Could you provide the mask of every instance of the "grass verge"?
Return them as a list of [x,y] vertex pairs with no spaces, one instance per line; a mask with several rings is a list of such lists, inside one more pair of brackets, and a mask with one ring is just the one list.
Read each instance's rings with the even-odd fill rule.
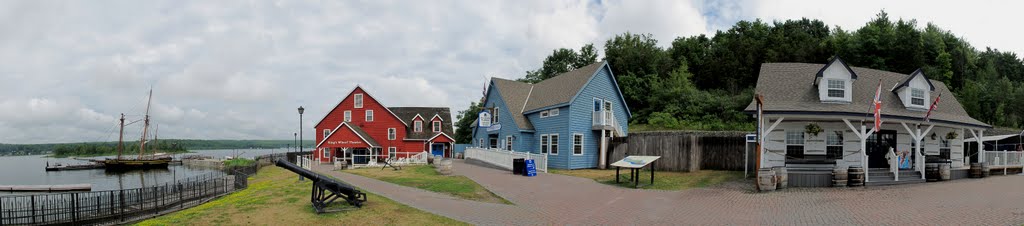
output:
[[258,174],[249,179],[250,187],[246,189],[198,206],[141,222],[137,225],[364,225],[368,224],[379,225],[467,225],[449,218],[425,212],[368,192],[368,200],[363,207],[358,209],[317,215],[309,202],[311,183],[308,179],[299,183],[296,174],[278,167],[267,167],[260,170]]
[[[655,184],[642,187],[644,189],[673,190],[680,190],[704,187],[720,184],[729,181],[742,179],[742,172],[702,170],[695,172],[671,172],[659,171],[655,172]],[[601,183],[631,188],[633,187],[633,183],[626,183],[629,176],[629,169],[623,169],[620,172],[621,183],[615,183],[615,169],[607,169],[603,170],[597,169],[557,170],[552,169],[548,172],[559,174],[592,179]],[[650,171],[643,170],[639,176],[641,186],[650,183]]]
[[485,202],[505,204],[512,204],[512,203],[496,195],[474,181],[464,176],[447,176],[437,173],[434,168],[430,166],[421,165],[419,166],[408,166],[404,167],[400,170],[373,168],[363,168],[344,171],[351,173],[392,183],[404,186],[413,187],[435,192],[449,194],[458,197],[470,200]]
[[254,162],[255,164],[255,160],[248,159],[242,158],[235,158],[233,159],[224,161],[224,166],[226,167],[247,166],[251,166]]

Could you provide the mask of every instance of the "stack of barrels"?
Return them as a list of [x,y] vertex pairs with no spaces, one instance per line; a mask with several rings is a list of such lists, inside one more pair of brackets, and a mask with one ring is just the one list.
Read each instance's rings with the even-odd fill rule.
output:
[[942,181],[947,181],[951,179],[951,163],[946,162],[948,163],[941,163],[940,162],[938,172],[939,170],[939,179]]
[[982,173],[982,177],[986,177],[990,176],[991,168],[991,166],[987,163],[981,163]]
[[849,167],[849,186],[862,186],[864,185],[865,177],[865,173],[863,167],[858,165],[854,165]]
[[772,168],[760,168],[757,175],[758,189],[763,192],[766,191],[772,191],[776,190],[777,182],[777,178],[776,174]]
[[981,178],[989,176],[989,167],[987,164],[981,163],[971,163],[970,166],[970,177],[973,178]]
[[435,165],[437,172],[443,175],[450,175],[453,173],[453,169],[452,160],[450,159],[442,159],[435,162],[437,162]]
[[935,182],[939,180],[939,168],[938,163],[926,163],[925,166],[925,175],[927,182]]
[[848,178],[847,168],[837,165],[833,170],[833,186],[836,187],[845,187],[847,186]]

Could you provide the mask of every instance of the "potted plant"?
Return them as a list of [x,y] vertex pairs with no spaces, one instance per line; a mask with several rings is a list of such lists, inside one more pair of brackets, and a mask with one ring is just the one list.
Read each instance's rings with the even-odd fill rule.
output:
[[946,134],[946,138],[949,140],[957,139],[958,135],[955,131],[951,131]]
[[810,123],[806,126],[805,127],[805,133],[809,134],[813,136],[817,136],[819,134],[823,131],[821,127],[818,124],[814,123]]
[[933,132],[933,135],[932,133],[930,137],[931,139],[932,140],[936,140],[937,138],[937,134]]

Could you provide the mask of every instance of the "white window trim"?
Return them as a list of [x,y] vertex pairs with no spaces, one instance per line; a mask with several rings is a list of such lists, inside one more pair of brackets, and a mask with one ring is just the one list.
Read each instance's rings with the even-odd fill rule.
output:
[[388,128],[388,140],[396,140],[397,138],[397,132],[396,128]]
[[498,138],[494,137],[496,138],[493,138],[493,142],[494,145],[492,147],[492,139],[490,138],[488,138],[488,140],[487,147],[490,149],[498,149],[500,144],[498,141]]
[[421,120],[418,120],[414,121],[414,132],[422,132],[422,122]]
[[366,110],[365,113],[365,121],[370,122],[374,121],[374,111],[372,110]]
[[547,134],[542,134],[540,135],[539,144],[539,153],[544,154],[548,153],[549,148],[548,139],[549,139]]
[[[926,103],[926,93],[924,89],[922,89],[911,87],[910,90],[910,106],[919,107],[924,107]],[[921,95],[919,99],[921,99],[921,104],[917,104],[913,103],[914,98],[915,100],[914,93],[915,90],[921,91]]]
[[359,93],[361,94],[354,94],[354,108],[363,108],[363,103],[364,99],[363,98],[363,94]]
[[[841,99],[845,99],[846,97],[846,84],[845,80],[839,79],[826,79],[826,92],[825,96],[828,98]],[[842,91],[842,96],[838,97],[833,97],[828,95],[831,90],[837,90]],[[837,89],[830,86],[831,82],[834,82],[832,81],[839,82],[839,84],[842,84],[842,88]]]
[[[794,130],[792,130],[785,131],[785,133],[786,137],[785,138],[785,145],[789,146],[790,145],[799,145],[803,146],[806,145],[806,141],[807,137],[806,136],[802,130],[792,131]],[[791,132],[796,133],[798,132],[802,134],[803,134],[802,137],[803,139],[800,144],[794,144],[790,143],[789,134]]]
[[548,154],[551,155],[558,155],[558,149],[560,145],[558,143],[558,139],[560,138],[559,134],[548,134],[549,142],[548,141],[549,149]]
[[346,122],[351,122],[352,114],[353,113],[349,110],[345,110],[343,114],[343,121]]
[[549,112],[547,111],[541,111],[540,114],[540,118],[544,118],[549,117]]
[[484,142],[483,144],[484,140],[483,138],[478,138],[478,147],[483,148],[485,147]]
[[512,151],[513,149],[513,137],[511,136],[506,136],[505,149],[505,150]]
[[396,158],[397,154],[396,155],[397,149],[397,147],[388,147],[388,157],[391,158]]
[[441,132],[442,128],[441,121],[433,121],[432,124],[432,131],[435,132]]
[[[574,156],[584,155],[585,151],[585,136],[582,134],[578,133],[574,133],[573,136],[573,149],[572,151]],[[575,140],[576,136],[580,136],[580,143],[576,144]],[[579,154],[575,153],[576,147],[579,146],[580,148],[580,152]]]
[[330,134],[330,129],[324,129],[323,132],[323,138],[326,139]]
[[594,102],[593,100],[592,104],[600,103],[602,105],[596,109],[593,108],[595,106],[591,105],[592,108],[591,109],[594,109],[593,112],[601,112],[604,110],[603,106],[604,100],[600,98],[594,97]]
[[330,158],[330,155],[329,148],[321,148],[322,156],[324,158]]
[[499,113],[500,108],[496,106],[494,108],[494,112],[492,112],[492,122],[491,120],[492,125],[495,124],[500,124],[498,120],[499,120]]
[[561,111],[557,108],[553,109],[552,109],[547,112],[549,112],[548,117],[558,116],[560,112],[558,111]]

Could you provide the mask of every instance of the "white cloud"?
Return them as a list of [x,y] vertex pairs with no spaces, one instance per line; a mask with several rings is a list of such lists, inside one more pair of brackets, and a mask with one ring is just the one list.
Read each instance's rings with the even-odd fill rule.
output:
[[[0,103],[0,143],[29,143],[109,140],[121,112],[127,114],[129,122],[140,119],[150,86],[154,91],[152,115],[162,138],[243,139],[288,139],[298,129],[295,107],[306,106],[304,121],[307,131],[337,100],[360,84],[388,106],[448,106],[454,113],[479,100],[482,87],[489,77],[518,78],[538,66],[554,48],[574,48],[593,42],[601,50],[606,39],[625,32],[650,33],[666,48],[675,37],[710,33],[730,26],[738,20],[760,17],[766,20],[812,17],[850,29],[861,26],[883,7],[895,18],[918,18],[922,25],[930,20],[965,37],[977,47],[992,46],[1022,52],[1015,16],[1020,2],[918,2],[660,1],[591,0],[557,1],[389,2],[307,1],[161,1],[142,2],[0,1]],[[136,139],[140,132],[134,123],[127,139]]]

